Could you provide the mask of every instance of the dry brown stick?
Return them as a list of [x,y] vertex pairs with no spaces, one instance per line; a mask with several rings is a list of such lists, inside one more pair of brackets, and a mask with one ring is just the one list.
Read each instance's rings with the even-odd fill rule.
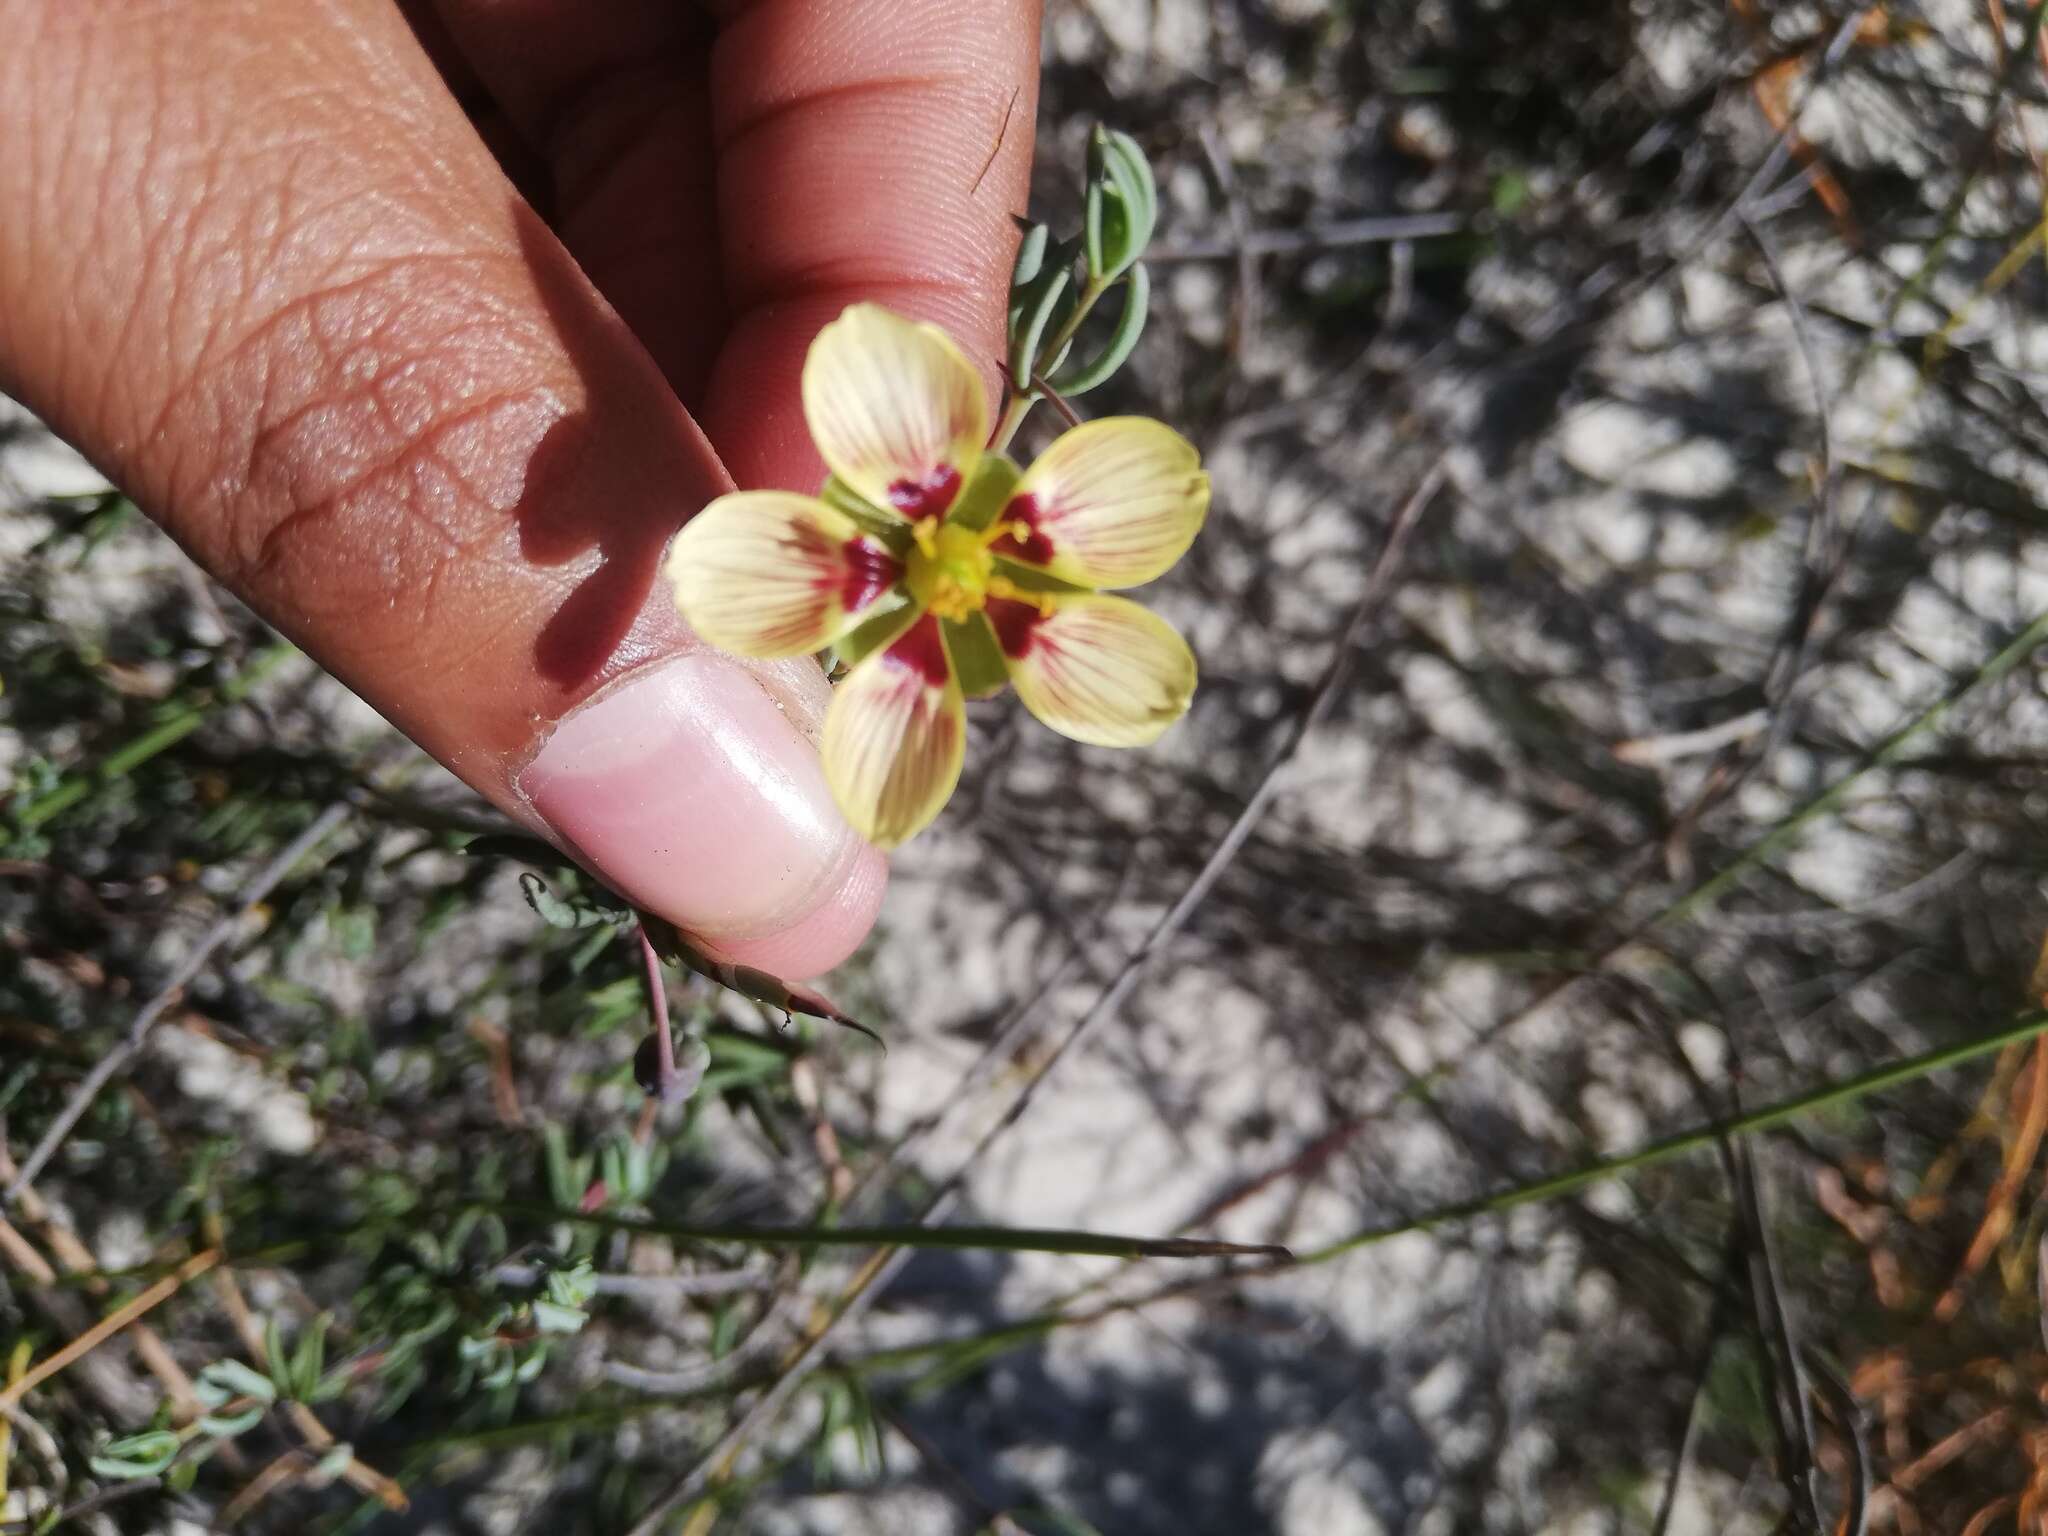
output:
[[[80,1297],[58,1287],[57,1273],[37,1248],[12,1227],[0,1221],[0,1256],[34,1281],[26,1298],[61,1334],[82,1334],[92,1323]],[[95,1399],[115,1423],[137,1423],[147,1418],[155,1407],[126,1371],[115,1369],[111,1360],[97,1359],[83,1363],[80,1386]]]
[[302,1450],[293,1446],[284,1451],[268,1464],[224,1506],[217,1521],[222,1527],[232,1527],[281,1487],[301,1476],[308,1470],[308,1459]]
[[34,1532],[66,1530],[110,1505],[158,1491],[163,1484],[159,1477],[145,1477],[106,1486],[55,1513],[54,1519],[0,1523],[0,1536],[31,1536]]
[[494,1109],[501,1125],[509,1129],[521,1129],[524,1123],[523,1112],[516,1083],[507,1035],[503,1028],[480,1016],[471,1019],[466,1032],[485,1049],[490,1062]]
[[175,1295],[186,1283],[216,1265],[222,1256],[218,1249],[210,1249],[187,1260],[184,1264],[86,1331],[0,1393],[0,1406],[11,1406],[19,1402],[26,1393]]
[[4,1220],[0,1220],[0,1256],[35,1283],[44,1288],[55,1287],[59,1278],[55,1270],[41,1252],[16,1229]]
[[793,1095],[811,1124],[813,1143],[821,1168],[825,1172],[829,1194],[835,1204],[844,1205],[854,1189],[853,1176],[844,1162],[836,1132],[822,1105],[822,1090],[813,1059],[805,1055],[792,1062],[789,1075]]
[[[31,1187],[24,1187],[17,1201],[21,1217],[37,1226],[47,1246],[70,1275],[87,1278],[84,1289],[95,1298],[106,1294],[108,1287],[104,1278],[94,1278],[100,1267],[95,1257]],[[137,1324],[131,1337],[137,1356],[163,1386],[172,1403],[176,1420],[187,1423],[198,1417],[201,1411],[193,1380],[173,1358],[160,1336],[146,1324]],[[0,1142],[0,1181],[11,1181],[18,1171],[4,1144]],[[47,1287],[57,1282],[54,1272],[38,1280]]]
[[1229,351],[1240,361],[1255,341],[1259,322],[1260,297],[1257,260],[1251,241],[1250,223],[1227,152],[1214,127],[1205,123],[1199,132],[1199,142],[1226,207],[1237,272],[1237,286],[1229,332]]
[[[214,1288],[238,1335],[259,1370],[268,1371],[271,1363],[264,1331],[242,1292],[231,1268],[223,1268],[215,1275]],[[340,1475],[357,1490],[375,1498],[393,1511],[405,1511],[410,1501],[397,1483],[351,1455]],[[308,1405],[294,1401],[285,1404],[288,1416],[302,1439],[317,1452],[330,1451],[338,1442]],[[225,1234],[217,1214],[209,1211],[204,1221],[208,1241],[218,1249],[225,1249]]]
[[2031,1052],[2032,1071],[2015,1082],[2011,1091],[2020,1124],[2006,1152],[2002,1170],[1992,1186],[1980,1225],[1953,1280],[1934,1306],[1933,1317],[1937,1323],[1951,1323],[1963,1305],[1966,1284],[1986,1263],[2011,1230],[2018,1198],[2030,1177],[2048,1125],[2048,1049],[2036,1041]]
[[53,1500],[61,1499],[67,1486],[68,1478],[61,1451],[54,1437],[35,1419],[15,1404],[0,1402],[0,1426],[8,1430],[11,1442],[13,1435],[18,1434],[23,1444],[31,1448],[43,1465],[49,1480],[48,1494]]

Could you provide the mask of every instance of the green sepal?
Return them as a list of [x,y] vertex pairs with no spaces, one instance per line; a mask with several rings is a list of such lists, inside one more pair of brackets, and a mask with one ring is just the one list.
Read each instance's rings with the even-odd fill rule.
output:
[[908,629],[919,613],[917,604],[904,600],[864,621],[833,644],[832,653],[838,662],[851,667],[890,644]]
[[992,525],[1011,499],[1022,472],[1015,463],[1000,453],[985,453],[978,462],[973,474],[947,514],[945,522],[979,533]]
[[1121,311],[1116,329],[1102,350],[1093,360],[1055,374],[1048,381],[1062,397],[1078,396],[1104,383],[1129,357],[1144,329],[1148,312],[1150,283],[1148,270],[1141,262],[1130,267]]
[[899,556],[910,547],[912,536],[908,522],[900,516],[877,508],[834,474],[827,479],[819,497],[827,506],[847,517]]
[[942,620],[941,627],[944,645],[959,685],[965,697],[972,699],[990,697],[1008,684],[1008,673],[1000,647],[985,614],[977,612],[958,622]]
[[1043,570],[998,556],[995,561],[995,572],[1022,590],[1063,594],[1086,594],[1096,589],[1060,579]]

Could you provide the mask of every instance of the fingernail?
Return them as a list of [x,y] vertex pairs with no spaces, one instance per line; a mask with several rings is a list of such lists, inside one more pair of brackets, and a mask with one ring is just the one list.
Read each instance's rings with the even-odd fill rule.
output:
[[706,651],[645,668],[561,721],[519,781],[538,814],[608,883],[636,904],[677,924],[729,957],[796,979],[828,968],[849,953],[871,925],[884,883],[882,859],[847,826],[834,804],[814,748],[758,678],[728,658]]

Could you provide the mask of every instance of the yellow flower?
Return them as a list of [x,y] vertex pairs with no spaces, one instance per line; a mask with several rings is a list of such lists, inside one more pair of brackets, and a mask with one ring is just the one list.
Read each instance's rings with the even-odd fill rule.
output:
[[929,824],[953,792],[964,756],[964,699],[995,693],[1008,681],[1039,720],[1079,742],[1110,746],[1148,745],[1187,710],[1197,678],[1194,656],[1172,627],[1132,601],[1103,593],[1155,579],[1185,553],[1206,516],[1210,487],[1194,447],[1166,426],[1143,418],[1102,419],[1066,431],[1026,472],[984,446],[989,424],[979,375],[942,331],[860,304],[823,329],[809,351],[801,383],[806,418],[831,477],[819,498],[771,490],[721,496],[689,522],[676,540],[667,567],[683,618],[711,645],[764,660],[836,647],[853,668],[834,692],[822,740],[825,773],[844,815],[870,842],[893,848]]

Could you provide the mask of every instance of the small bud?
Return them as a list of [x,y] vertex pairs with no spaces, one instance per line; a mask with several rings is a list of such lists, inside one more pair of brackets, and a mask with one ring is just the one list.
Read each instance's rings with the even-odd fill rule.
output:
[[647,1095],[671,1104],[684,1102],[694,1095],[710,1063],[710,1049],[700,1037],[685,1036],[675,1042],[675,1074],[666,1086],[661,1081],[659,1035],[651,1033],[641,1042],[634,1059],[634,1074],[636,1082]]
[[1091,279],[1098,284],[1109,284],[1140,261],[1156,227],[1158,204],[1156,182],[1144,153],[1129,135],[1098,126],[1091,137],[1086,202],[1085,246]]

